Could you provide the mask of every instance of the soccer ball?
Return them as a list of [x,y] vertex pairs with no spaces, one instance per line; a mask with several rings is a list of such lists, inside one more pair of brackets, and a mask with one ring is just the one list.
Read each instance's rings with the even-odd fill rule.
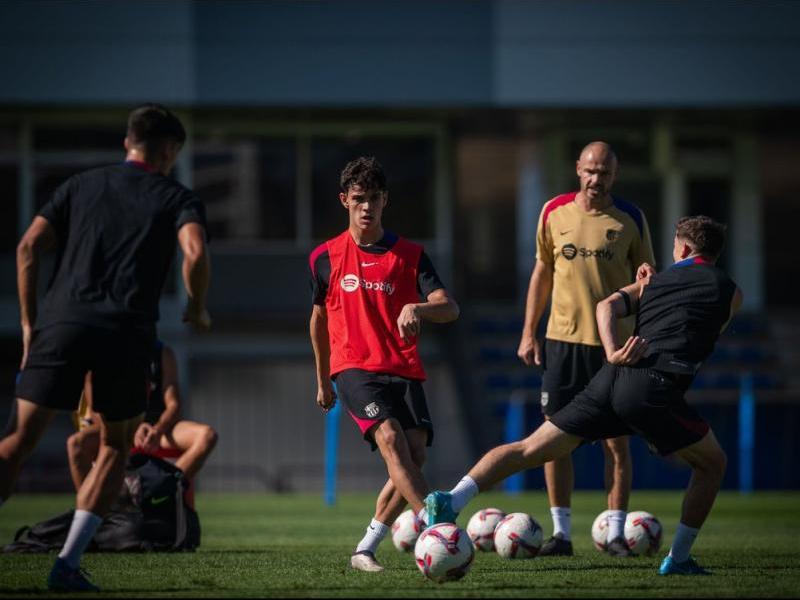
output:
[[423,527],[422,523],[413,510],[406,510],[396,519],[391,528],[393,545],[399,550],[405,552],[412,552]]
[[593,541],[595,546],[599,551],[604,552],[607,550],[608,536],[608,517],[611,510],[605,510],[599,514],[593,523],[591,531]]
[[651,514],[645,511],[635,511],[628,513],[624,528],[624,536],[632,552],[637,555],[653,555],[660,549],[662,538],[662,527],[659,521]]
[[543,532],[539,523],[530,515],[523,513],[511,513],[502,519],[495,528],[494,537],[494,543],[497,553],[504,558],[531,558],[537,555],[542,544],[543,538]]
[[415,555],[417,566],[425,576],[435,582],[440,583],[459,580],[467,574],[474,558],[474,548],[467,534],[453,523],[440,523],[425,529],[419,537],[415,546]]
[[506,516],[504,512],[495,508],[486,508],[475,513],[470,519],[467,526],[467,532],[470,538],[477,549],[483,551],[490,552],[494,550],[494,531],[497,524]]

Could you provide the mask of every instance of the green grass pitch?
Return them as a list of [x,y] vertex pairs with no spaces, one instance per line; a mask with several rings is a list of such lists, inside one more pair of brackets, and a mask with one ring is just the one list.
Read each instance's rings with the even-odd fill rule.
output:
[[[249,494],[245,495],[199,494],[197,504],[203,527],[203,543],[197,553],[171,554],[88,554],[82,563],[107,597],[264,597],[273,596],[350,597],[587,597],[800,597],[800,493],[758,493],[745,497],[733,492],[722,493],[693,550],[700,563],[714,572],[712,577],[660,577],[655,570],[667,550],[678,519],[681,492],[633,492],[631,510],[649,510],[660,519],[665,529],[664,546],[658,556],[619,560],[600,554],[591,546],[590,525],[605,504],[600,492],[576,492],[573,505],[573,535],[576,557],[509,561],[492,554],[478,553],[470,573],[460,582],[437,585],[422,578],[410,555],[397,552],[387,538],[377,554],[388,570],[376,575],[349,570],[348,556],[371,517],[374,495],[343,495],[335,508],[324,507],[319,496]],[[45,581],[53,555],[0,555],[0,597],[12,598],[45,595]],[[17,528],[54,515],[72,506],[70,496],[15,496],[0,509],[0,544],[9,542]],[[473,511],[489,506],[532,513],[550,534],[551,526],[545,493],[537,492],[512,497],[497,493],[481,495],[468,506],[459,521],[463,527]]]

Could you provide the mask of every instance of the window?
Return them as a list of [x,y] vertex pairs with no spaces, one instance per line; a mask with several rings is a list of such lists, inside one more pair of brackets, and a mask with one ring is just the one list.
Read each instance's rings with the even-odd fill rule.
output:
[[406,237],[417,239],[435,238],[435,143],[432,137],[391,138],[385,137],[354,139],[332,138],[313,138],[312,145],[312,234],[315,239],[329,239],[347,228],[347,214],[338,199],[340,174],[347,162],[361,156],[375,156],[383,166],[386,173],[389,196],[389,203],[384,213],[383,222],[386,228]]
[[250,137],[233,139],[199,139],[195,144],[193,181],[195,190],[207,206],[209,228],[212,238],[225,240],[294,239],[297,231],[296,206],[297,155],[295,140],[290,139]]

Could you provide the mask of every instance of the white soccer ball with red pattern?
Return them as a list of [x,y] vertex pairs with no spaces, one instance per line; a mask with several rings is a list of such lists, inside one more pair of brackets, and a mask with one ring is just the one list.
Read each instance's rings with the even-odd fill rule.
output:
[[468,572],[474,558],[474,548],[468,534],[452,523],[439,523],[424,530],[419,537],[415,546],[415,555],[417,566],[425,576],[435,582],[440,583],[459,580]]
[[497,553],[504,558],[531,558],[537,555],[541,547],[543,539],[543,532],[539,523],[530,515],[523,513],[511,513],[502,519],[495,528],[494,537],[494,543]]
[[607,550],[609,527],[608,519],[610,510],[605,510],[598,515],[594,521],[592,526],[591,533],[594,544],[597,550],[604,552]]
[[413,551],[416,542],[423,528],[422,523],[413,510],[406,510],[396,519],[391,528],[393,545],[399,550],[405,552],[409,552]]
[[645,511],[635,511],[628,513],[624,528],[624,536],[632,552],[636,555],[652,555],[658,552],[661,546],[662,538],[662,526],[656,517]]
[[470,519],[467,526],[467,532],[470,538],[477,549],[483,551],[490,552],[494,550],[494,530],[498,523],[506,516],[504,512],[495,508],[486,508],[475,513]]

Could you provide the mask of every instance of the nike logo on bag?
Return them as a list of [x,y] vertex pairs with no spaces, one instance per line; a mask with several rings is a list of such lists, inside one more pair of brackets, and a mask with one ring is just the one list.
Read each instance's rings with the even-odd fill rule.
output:
[[362,267],[366,267],[373,266],[379,264],[376,262],[372,262],[366,263],[368,262],[362,262],[361,265]]
[[568,230],[558,232],[560,233],[560,235],[564,235],[572,231],[572,229],[568,229]]
[[165,497],[153,498],[151,500],[151,504],[154,505],[162,504],[163,503],[169,499],[169,496],[163,496]]

